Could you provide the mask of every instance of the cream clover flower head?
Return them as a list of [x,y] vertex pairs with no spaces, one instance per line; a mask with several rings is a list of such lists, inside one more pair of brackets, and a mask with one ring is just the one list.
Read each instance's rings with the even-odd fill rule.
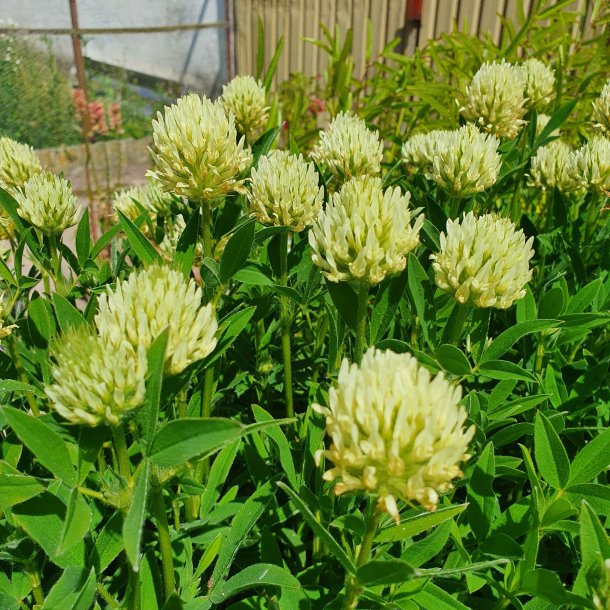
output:
[[595,126],[607,135],[610,135],[610,80],[608,80],[602,89],[599,98],[593,103]]
[[228,114],[230,112],[234,115],[236,127],[240,133],[245,135],[248,140],[257,132],[265,128],[268,120],[268,107],[266,103],[266,92],[262,83],[249,76],[236,76],[227,84],[223,86],[221,101]]
[[576,163],[583,188],[597,190],[606,195],[610,192],[610,139],[604,137],[600,135],[596,135],[578,150],[575,153],[576,159]]
[[18,204],[17,212],[24,219],[41,230],[45,234],[53,235],[60,234],[67,228],[75,224],[78,220],[78,205],[76,196],[72,192],[71,183],[63,178],[49,172],[43,172],[32,176],[15,194],[15,198]]
[[527,106],[538,111],[546,108],[555,97],[555,76],[552,68],[541,61],[532,57],[521,64],[525,80],[525,94],[527,98]]
[[319,177],[313,164],[305,161],[301,155],[295,156],[286,151],[275,150],[270,155],[260,157],[257,168],[252,170],[250,188],[248,195],[251,214],[262,224],[290,227],[294,232],[300,232],[314,221],[323,204],[323,187],[319,186]]
[[339,192],[333,194],[325,209],[320,211],[309,233],[309,242],[313,250],[312,259],[329,281],[337,282],[349,280],[373,285],[381,282],[386,275],[400,272],[406,267],[406,255],[419,244],[419,232],[425,219],[420,214],[411,226],[411,213],[409,209],[410,193],[402,194],[399,187],[383,190],[381,178],[362,176],[348,181]]
[[465,118],[473,122],[482,130],[502,138],[513,139],[518,133],[525,122],[523,118],[526,113],[525,78],[523,69],[502,60],[502,62],[484,63],[473,77],[471,83],[466,89],[466,101],[460,111]]
[[380,173],[383,150],[383,145],[377,133],[369,130],[363,120],[351,114],[345,113],[339,113],[332,121],[326,130],[321,132],[318,144],[312,149],[311,156],[318,165],[324,165],[329,170],[335,181],[335,186],[339,186],[353,177],[368,175],[374,176]]
[[448,382],[440,372],[435,378],[409,354],[400,354],[370,348],[363,357],[361,365],[350,364],[347,358],[343,360],[335,387],[330,389],[328,408],[314,404],[314,409],[326,416],[326,432],[332,440],[330,448],[315,455],[318,461],[323,455],[335,465],[322,476],[326,481],[335,481],[334,494],[361,490],[376,497],[379,509],[388,512],[398,523],[400,518],[396,500],[416,501],[428,510],[435,510],[440,494],[451,490],[451,480],[463,475],[458,463],[469,460],[468,447],[474,433],[474,426],[464,430],[467,413],[460,405],[461,387]]
[[13,194],[17,187],[22,187],[28,179],[42,171],[42,167],[39,159],[35,151],[31,146],[17,142],[7,137],[0,137],[0,185]]
[[566,144],[558,140],[554,140],[550,144],[540,147],[532,158],[530,171],[528,179],[528,185],[545,189],[552,189],[556,187],[563,193],[577,192],[581,187],[578,177],[575,152]]
[[97,335],[88,324],[70,330],[52,345],[52,354],[55,362],[52,368],[53,383],[46,386],[45,391],[58,414],[72,423],[94,426],[101,424],[118,425],[125,416],[143,403],[145,395],[145,382],[147,370],[147,356],[143,346],[135,347],[125,341],[110,342],[107,337]]
[[456,130],[439,135],[431,149],[432,161],[426,173],[426,177],[432,180],[453,197],[466,197],[485,190],[495,183],[499,175],[501,164],[501,158],[497,151],[500,142],[495,136],[482,133],[473,124],[467,124]]
[[159,181],[164,191],[186,197],[191,200],[212,202],[232,191],[243,192],[244,179],[240,176],[251,164],[251,152],[244,148],[243,138],[238,142],[233,113],[226,114],[222,104],[194,94],[190,94],[177,100],[176,104],[165,108],[164,114],[159,113],[153,123],[153,146],[150,150],[155,166],[154,170],[149,170],[148,175]]
[[17,325],[5,325],[6,318],[10,313],[10,307],[4,291],[0,291],[0,340],[10,335],[15,328],[17,328]]
[[440,252],[431,255],[437,286],[453,295],[459,303],[483,308],[490,307],[505,309],[526,295],[525,286],[533,275],[528,263],[535,253],[532,248],[533,238],[526,239],[522,230],[516,231],[515,226],[510,220],[490,214],[477,217],[471,211],[460,220],[447,220],[446,232],[440,233]]
[[146,188],[143,186],[133,186],[118,190],[114,194],[112,204],[115,216],[119,216],[115,212],[119,211],[134,222],[142,213],[142,209],[138,206],[138,203],[142,208],[147,209],[145,202],[145,194]]
[[445,138],[451,132],[448,130],[433,130],[427,133],[423,133],[415,134],[405,141],[402,147],[402,159],[404,164],[409,168],[422,169],[426,169],[431,167],[435,152],[439,141]]
[[202,293],[193,280],[185,278],[183,274],[168,267],[153,265],[141,271],[134,272],[125,280],[118,282],[114,290],[110,289],[99,300],[99,311],[95,318],[100,335],[110,343],[119,345],[125,340],[136,349],[142,347],[147,350],[158,336],[168,327],[169,331],[164,370],[171,375],[178,374],[192,363],[202,359],[212,352],[217,342],[215,336],[218,326],[212,305],[201,306]]

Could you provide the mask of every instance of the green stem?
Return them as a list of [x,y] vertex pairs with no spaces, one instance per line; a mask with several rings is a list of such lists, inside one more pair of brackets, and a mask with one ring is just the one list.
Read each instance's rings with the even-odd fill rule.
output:
[[130,464],[124,428],[122,425],[112,426],[114,446],[119,472],[119,474],[127,480],[130,478]]
[[106,602],[111,608],[120,608],[119,604],[110,594],[103,585],[103,584],[98,582],[96,585],[96,589],[98,593]]
[[135,571],[130,568],[130,576],[129,576],[131,588],[131,597],[130,599],[129,610],[141,610],[141,590],[140,573]]
[[536,351],[535,370],[536,375],[541,373],[543,364],[545,350],[544,339],[541,333],[539,339]]
[[[290,334],[292,322],[290,308],[289,298],[284,294],[280,295],[281,319],[281,334],[284,375],[284,383],[286,406],[286,416],[291,419],[294,414],[292,375],[291,350]],[[286,288],[288,285],[288,232],[282,232],[280,235],[280,284]]]
[[459,197],[450,197],[450,219],[454,219],[458,218],[460,214],[461,200]]
[[[355,564],[357,568],[368,562],[371,554],[374,539],[381,514],[376,505],[374,499],[369,499],[368,513],[365,522],[365,530],[361,544],[357,554]],[[351,610],[357,607],[358,599],[362,592],[362,588],[357,581],[355,577],[349,579],[349,581],[341,610]]]
[[213,247],[212,238],[212,216],[210,203],[206,201],[201,201],[202,217],[203,252],[204,257],[208,258],[212,256]]
[[41,586],[40,576],[38,570],[33,566],[28,566],[27,573],[28,579],[32,588],[32,592],[34,597],[35,602],[38,606],[42,606],[44,603],[44,595]]
[[157,528],[159,537],[159,546],[161,554],[165,599],[168,600],[175,591],[175,583],[173,557],[167,516],[161,487],[157,483],[152,488],[152,498],[153,508],[157,524]]
[[599,210],[599,205],[598,198],[596,193],[594,193],[591,198],[588,204],[588,211],[585,223],[584,241],[584,245],[588,245],[593,235],[594,230],[597,222]]
[[366,345],[365,335],[368,307],[368,293],[369,289],[368,284],[361,282],[357,288],[357,319],[355,339],[355,345],[353,358],[355,362],[359,364],[361,362],[363,353]]
[[443,335],[443,342],[457,345],[460,340],[463,327],[472,309],[469,305],[464,305],[456,301],[448,320]]
[[[18,351],[15,335],[12,334],[8,336],[6,340],[10,356],[17,372],[19,379],[24,383],[29,384],[29,380],[26,372],[22,365],[21,358]],[[40,414],[35,398],[32,392],[25,392],[26,400],[31,411],[34,416],[38,417]]]
[[[202,399],[201,408],[201,418],[205,419],[211,416],[215,380],[214,377],[214,365],[206,367],[204,374]],[[209,459],[205,458],[197,464],[195,475],[196,480],[203,482],[206,477],[209,470]],[[195,519],[198,511],[198,502],[194,497],[193,502],[193,506],[189,508],[192,518]]]

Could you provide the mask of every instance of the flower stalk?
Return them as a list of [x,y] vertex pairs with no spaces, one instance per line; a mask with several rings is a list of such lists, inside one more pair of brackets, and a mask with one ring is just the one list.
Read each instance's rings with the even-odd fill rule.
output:
[[[292,322],[290,307],[289,297],[283,294],[280,295],[281,321],[280,319],[282,338],[282,350],[284,374],[284,383],[286,406],[286,416],[291,419],[294,415],[292,373],[291,350],[290,333]],[[288,241],[289,233],[285,231],[280,234],[280,284],[286,288],[288,285]]]

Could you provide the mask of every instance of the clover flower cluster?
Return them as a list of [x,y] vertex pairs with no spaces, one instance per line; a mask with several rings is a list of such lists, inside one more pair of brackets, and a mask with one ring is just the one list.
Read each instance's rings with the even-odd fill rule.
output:
[[591,190],[596,190],[607,196],[610,191],[610,139],[604,137],[600,135],[596,135],[579,149],[575,152],[577,170],[583,188]]
[[5,325],[6,319],[10,313],[11,308],[8,302],[8,300],[4,291],[0,291],[0,340],[10,335],[15,328],[17,328],[17,325]]
[[470,84],[466,88],[464,106],[459,110],[465,118],[473,122],[482,130],[502,138],[513,139],[517,134],[525,122],[523,118],[527,111],[526,100],[526,80],[523,68],[502,60],[501,62],[484,63],[475,74]]
[[147,174],[160,182],[162,190],[196,201],[212,202],[232,191],[243,192],[244,179],[240,175],[251,165],[251,152],[244,148],[244,138],[238,141],[233,113],[226,114],[221,101],[214,102],[193,93],[180,98],[173,106],[165,107],[164,114],[159,113],[153,123],[153,146],[150,151],[156,167]]
[[532,158],[528,181],[528,185],[551,190],[556,187],[563,193],[577,192],[581,187],[578,175],[576,153],[566,143],[556,140],[547,145],[540,147]]
[[331,174],[334,180],[334,187],[339,186],[353,177],[368,175],[374,176],[380,173],[383,150],[383,145],[376,133],[368,129],[362,119],[347,113],[340,113],[333,120],[327,129],[320,134],[320,141],[313,149],[311,155],[318,165],[324,165]]
[[215,335],[218,327],[212,304],[201,307],[202,293],[193,280],[186,280],[183,274],[164,266],[151,266],[141,272],[131,274],[126,280],[118,282],[114,289],[109,289],[99,300],[99,311],[95,318],[100,335],[111,344],[119,345],[126,340],[136,350],[141,346],[146,350],[165,329],[169,328],[168,342],[165,359],[165,371],[171,375],[178,374],[192,363],[205,357],[212,352],[216,344]]
[[450,132],[449,130],[432,130],[431,132],[415,134],[406,140],[403,145],[401,150],[403,163],[409,168],[413,168],[417,170],[429,170],[440,141],[444,141]]
[[36,153],[32,147],[26,144],[20,143],[7,137],[0,137],[0,187],[7,189],[9,192],[14,193],[16,188],[21,187],[34,175],[42,172],[42,167],[39,159]]
[[266,106],[266,92],[261,82],[250,76],[235,76],[228,84],[224,85],[221,100],[226,112],[234,114],[236,127],[240,133],[245,135],[249,142],[253,135],[265,127],[268,120],[268,106]]
[[555,76],[550,66],[535,58],[532,58],[525,61],[521,66],[524,74],[525,86],[525,95],[527,99],[527,106],[538,111],[544,110],[551,102],[555,96]]
[[14,195],[18,204],[18,214],[24,219],[48,235],[55,235],[60,234],[67,228],[75,224],[78,220],[78,205],[76,196],[72,192],[71,183],[59,176],[48,172],[34,174]]
[[316,459],[327,458],[335,465],[324,474],[324,480],[335,481],[334,491],[337,495],[354,491],[363,491],[377,498],[378,509],[387,512],[399,523],[400,518],[397,501],[416,501],[428,510],[435,510],[440,494],[451,490],[453,479],[462,475],[459,463],[469,460],[468,447],[474,433],[474,425],[465,430],[466,412],[460,405],[461,387],[448,382],[440,372],[435,378],[409,354],[400,354],[370,348],[363,357],[361,365],[353,364],[344,359],[335,386],[329,392],[328,407],[314,405],[315,410],[326,416],[326,431],[332,442],[329,449],[318,452]]
[[471,211],[460,220],[447,220],[446,231],[440,234],[440,252],[431,255],[437,286],[453,295],[459,303],[483,308],[490,307],[505,309],[526,295],[525,286],[533,275],[528,263],[535,253],[532,248],[533,238],[526,239],[522,230],[517,231],[514,225],[510,220],[490,214],[477,217]]
[[610,135],[610,80],[608,80],[602,89],[599,98],[593,103],[595,126],[607,135]]
[[313,164],[305,161],[301,155],[295,156],[286,151],[277,150],[259,159],[258,167],[252,170],[250,189],[248,196],[251,214],[262,224],[290,227],[294,232],[300,232],[314,221],[323,204],[323,187],[319,186],[319,177]]
[[333,282],[348,280],[365,283],[371,285],[381,282],[387,275],[402,271],[406,265],[406,254],[415,248],[419,242],[419,235],[424,219],[420,214],[411,226],[411,213],[409,209],[410,194],[403,195],[399,187],[383,190],[381,178],[365,176],[349,180],[339,192],[333,194],[325,209],[320,211],[309,234],[309,241],[313,250],[312,259],[326,277]]

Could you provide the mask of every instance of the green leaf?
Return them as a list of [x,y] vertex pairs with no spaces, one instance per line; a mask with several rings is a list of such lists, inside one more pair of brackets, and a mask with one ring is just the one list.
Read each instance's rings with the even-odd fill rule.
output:
[[560,287],[556,286],[545,293],[544,297],[543,297],[539,307],[539,316],[544,319],[554,319],[562,313],[564,306],[564,296],[563,291]]
[[242,283],[251,285],[262,286],[269,286],[275,283],[273,279],[265,272],[264,268],[256,266],[254,263],[248,263],[234,274],[233,279]]
[[0,380],[0,392],[32,393],[33,394],[40,397],[45,397],[45,393],[40,389],[30,384],[10,379]]
[[325,283],[331,299],[341,317],[348,327],[352,329],[356,329],[357,317],[356,307],[357,299],[356,294],[352,287],[346,282],[341,282],[337,283],[326,280]]
[[353,576],[356,572],[356,567],[339,543],[335,540],[327,529],[322,524],[297,493],[282,482],[276,483],[282,490],[286,492],[291,499],[297,506],[303,518],[316,535],[318,536],[327,549],[343,566]]
[[429,278],[419,261],[412,253],[409,253],[407,266],[408,272],[408,280],[409,290],[412,297],[422,330],[423,335],[426,341],[430,342],[428,327],[426,304],[434,300],[430,301],[430,295],[431,291]]
[[90,259],[95,259],[104,249],[120,232],[122,227],[121,224],[116,224],[103,234],[100,238],[95,244],[91,250],[90,255]]
[[97,536],[92,553],[92,562],[98,575],[103,573],[106,569],[123,550],[123,546],[122,527],[123,517],[121,513],[117,510],[105,524]]
[[248,258],[254,242],[255,228],[255,220],[250,220],[239,227],[233,234],[227,243],[222,256],[220,264],[220,282],[225,285],[241,267],[242,268]]
[[177,243],[173,263],[174,268],[182,272],[187,279],[190,275],[200,235],[200,229],[201,215],[198,207],[189,219]]
[[[278,450],[279,460],[291,486],[294,488],[298,487],[297,475],[291,450],[290,445],[283,431],[279,427],[275,426],[266,430],[266,433],[276,446]],[[253,404],[252,409],[257,422],[270,422],[274,421],[273,417],[261,407]]]
[[588,568],[610,558],[610,540],[605,529],[587,502],[583,502],[579,517],[581,560],[584,567]]
[[31,300],[28,307],[28,322],[31,333],[32,332],[45,342],[48,342],[52,337],[54,326],[51,321],[46,301],[42,298],[36,298]]
[[265,132],[254,144],[252,147],[253,165],[254,169],[257,166],[259,158],[265,155],[270,151],[273,144],[281,130],[281,127],[274,127]]
[[451,344],[442,344],[436,351],[435,357],[443,369],[455,375],[467,375],[471,373],[471,369],[470,364],[465,354],[457,347]]
[[578,100],[574,99],[560,107],[553,113],[551,117],[534,142],[534,147],[536,148],[544,144],[552,132],[559,127],[566,121],[576,104]]
[[64,526],[60,543],[57,554],[61,555],[83,539],[90,529],[92,518],[91,512],[87,504],[76,488],[71,490],[67,506],[67,510],[64,522]]
[[96,577],[93,568],[89,569],[72,566],[68,566],[62,575],[52,588],[46,598],[41,610],[90,610],[94,600],[96,589]]
[[570,463],[565,449],[556,431],[552,424],[543,413],[538,412],[535,419],[534,434],[535,451],[534,452],[536,463],[541,474],[545,481],[555,489],[559,490],[564,488],[568,481],[570,476]]
[[396,542],[404,539],[413,537],[423,532],[431,529],[461,513],[466,509],[467,503],[453,506],[441,508],[433,512],[424,512],[418,515],[401,520],[400,524],[380,530],[376,536],[374,541],[383,543],[388,542]]
[[16,504],[18,504],[38,495],[44,491],[46,487],[40,480],[30,476],[24,475],[0,474],[0,508],[3,510]]
[[610,467],[610,427],[592,440],[581,449],[571,463],[569,485],[572,486],[590,482],[600,473]]
[[266,91],[269,92],[273,78],[277,69],[280,57],[284,46],[285,40],[284,36],[281,36],[278,42],[276,49],[272,58],[270,62],[264,78],[263,85]]
[[479,364],[500,358],[520,339],[527,335],[559,326],[561,322],[557,320],[532,320],[517,324],[503,332],[495,339],[483,353],[480,359]]
[[89,257],[91,249],[91,237],[89,219],[89,213],[88,209],[85,209],[82,215],[77,228],[75,240],[76,244],[76,250],[78,261],[82,267]]
[[153,440],[149,455],[152,463],[159,467],[169,468],[183,466],[189,461],[200,458],[221,448],[229,442],[237,440],[242,434],[244,427],[238,422],[230,419],[214,418],[203,419],[199,418],[186,418],[167,422],[157,433]]
[[356,576],[357,582],[363,586],[375,586],[406,582],[416,577],[417,571],[410,564],[398,559],[390,560],[373,560],[357,568]]
[[140,410],[138,415],[142,424],[142,443],[144,455],[148,455],[151,450],[157,425],[163,376],[165,357],[169,333],[169,329],[167,327],[156,339],[147,352],[148,374],[144,404]]
[[554,604],[563,605],[574,605],[579,608],[594,608],[592,602],[579,596],[567,592],[562,585],[558,575],[554,572],[544,569],[535,569],[526,572],[522,578],[521,591],[536,597],[539,597]]
[[216,347],[211,355],[205,361],[205,367],[209,366],[214,362],[221,357],[224,352],[230,347],[249,322],[256,310],[256,306],[252,306],[244,309],[240,309],[231,313],[220,321],[218,334],[220,334]]
[[448,593],[433,583],[428,582],[422,590],[415,594],[412,599],[416,601],[421,609],[440,610],[473,610],[466,606],[453,597]]
[[71,326],[75,327],[87,322],[80,311],[66,299],[57,293],[54,293],[52,297],[55,312],[61,331],[64,332]]
[[17,436],[36,457],[41,464],[58,478],[64,481],[68,486],[73,487],[77,485],[77,475],[71,461],[69,452],[62,438],[54,431],[43,423],[40,419],[8,406],[1,406],[0,411]]
[[224,602],[228,599],[244,591],[265,586],[275,586],[296,589],[300,588],[300,582],[285,568],[270,564],[260,563],[247,567],[217,587],[214,587],[210,595],[210,599],[213,603],[220,604]]
[[227,446],[222,449],[213,461],[206,483],[206,487],[201,497],[200,514],[204,517],[208,514],[220,496],[222,488],[226,482],[228,475],[237,454],[240,443],[241,442],[237,441]]
[[13,275],[9,268],[6,264],[4,260],[0,257],[0,277],[10,284],[15,287],[19,286],[17,280]]
[[493,379],[502,380],[512,380],[516,379],[526,381],[536,381],[536,377],[527,370],[520,366],[509,361],[501,360],[488,360],[478,366],[477,369],[480,375]]
[[146,266],[153,263],[162,264],[163,262],[161,255],[157,252],[155,248],[133,222],[128,218],[119,210],[116,211],[121,225],[131,247],[135,253]]
[[276,478],[272,478],[255,490],[243,504],[233,519],[231,526],[222,543],[221,548],[210,579],[214,584],[212,592],[222,584],[232,564],[237,552],[260,517],[264,512],[272,499],[272,488]]
[[381,286],[377,294],[370,321],[370,325],[371,343],[375,343],[382,339],[393,320],[397,309],[407,284],[407,273],[404,272],[384,282]]
[[143,529],[146,516],[146,508],[151,476],[151,466],[149,460],[144,460],[142,468],[136,481],[132,498],[127,514],[124,521],[122,530],[124,546],[127,557],[134,570],[138,572],[141,558],[140,546],[141,542]]
[[601,279],[596,279],[585,286],[576,293],[569,301],[566,314],[582,313],[593,303],[603,286],[603,283]]
[[468,522],[475,537],[481,541],[485,539],[490,531],[496,514],[498,502],[493,487],[493,482],[495,475],[495,459],[493,443],[488,443],[480,455],[475,465],[469,482],[467,486],[469,503],[466,510]]

